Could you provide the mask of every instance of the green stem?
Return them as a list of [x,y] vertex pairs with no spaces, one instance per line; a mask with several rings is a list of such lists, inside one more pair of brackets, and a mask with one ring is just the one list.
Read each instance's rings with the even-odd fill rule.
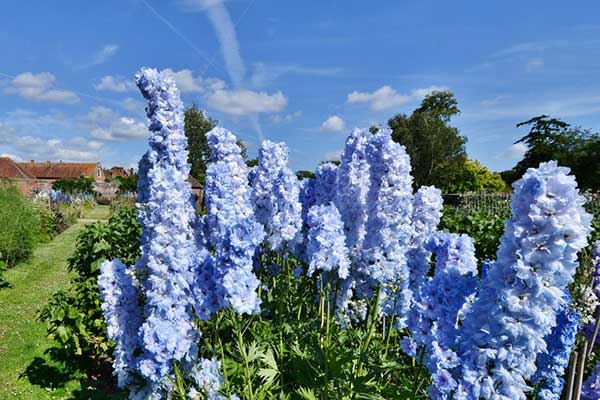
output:
[[248,357],[242,334],[241,323],[241,316],[235,314],[236,329],[236,333],[238,349],[242,357],[244,365],[244,374],[245,388],[248,392],[248,400],[254,400],[254,396],[249,366]]
[[366,339],[362,342],[360,347],[357,374],[356,378],[362,374],[363,360],[365,354],[367,350],[375,330],[377,319],[377,314],[379,309],[379,305],[382,289],[380,285],[377,290],[375,301],[370,311],[367,323],[367,335]]

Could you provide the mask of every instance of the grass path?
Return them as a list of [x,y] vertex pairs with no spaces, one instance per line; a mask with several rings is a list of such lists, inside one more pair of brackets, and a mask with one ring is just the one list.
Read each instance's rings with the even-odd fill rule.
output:
[[[17,399],[64,399],[73,398],[73,393],[84,390],[77,378],[61,376],[61,387],[50,389],[51,382],[35,382],[35,376],[45,379],[53,373],[60,375],[60,369],[52,366],[44,352],[50,345],[46,338],[46,328],[44,323],[36,321],[37,312],[46,302],[50,295],[56,291],[67,287],[71,277],[67,269],[67,259],[73,252],[77,236],[88,220],[100,220],[108,217],[108,207],[99,210],[93,209],[84,219],[72,226],[49,243],[39,245],[29,260],[21,263],[7,271],[5,278],[12,284],[12,288],[0,290],[0,400]],[[35,368],[44,368],[37,375]],[[27,369],[27,376],[23,375]]]

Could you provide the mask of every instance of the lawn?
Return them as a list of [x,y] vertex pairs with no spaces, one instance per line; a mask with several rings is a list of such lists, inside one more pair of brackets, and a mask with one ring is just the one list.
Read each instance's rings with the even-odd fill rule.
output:
[[[43,307],[50,295],[56,291],[67,287],[70,277],[67,267],[67,259],[73,251],[77,236],[86,223],[80,221],[55,238],[52,242],[38,246],[30,259],[17,265],[6,273],[6,279],[12,284],[12,288],[0,290],[0,399],[26,399],[107,398],[93,392],[82,377],[66,371],[58,364],[52,361],[46,351],[51,347],[46,338],[46,325],[36,320],[38,310]],[[90,219],[105,219],[108,215],[108,207],[94,209],[85,215],[86,221]]]

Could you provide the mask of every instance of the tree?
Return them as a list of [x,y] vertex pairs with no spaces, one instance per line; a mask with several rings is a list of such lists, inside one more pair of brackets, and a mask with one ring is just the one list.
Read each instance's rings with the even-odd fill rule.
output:
[[118,176],[113,179],[118,185],[118,194],[124,194],[134,193],[137,191],[138,175],[136,174],[125,176]]
[[577,178],[579,186],[586,189],[596,190],[600,189],[600,139],[600,135],[579,127],[575,127],[557,118],[552,118],[547,115],[541,115],[517,124],[516,127],[527,126],[531,127],[529,133],[514,143],[524,143],[528,148],[524,156],[512,170],[503,172],[503,176],[511,183],[524,174],[528,168],[537,167],[540,162],[556,160],[560,165],[570,167]]
[[197,179],[200,183],[204,184],[205,178],[206,166],[210,159],[210,151],[207,143],[206,134],[208,132],[217,125],[217,121],[207,117],[202,110],[200,110],[195,104],[185,110],[184,130],[188,141],[188,160],[191,165],[190,174]]
[[449,182],[448,191],[454,193],[476,192],[485,191],[491,193],[496,193],[505,191],[509,188],[499,173],[492,172],[486,167],[482,165],[476,160],[466,159],[463,168],[459,170],[459,176],[453,177]]
[[392,131],[392,139],[405,146],[411,160],[415,187],[426,185],[433,185],[448,193],[455,185],[455,180],[460,179],[466,158],[465,146],[467,139],[459,133],[458,129],[449,125],[450,118],[460,112],[453,94],[447,91],[437,91],[426,96],[419,107],[410,116],[398,114],[387,122]]

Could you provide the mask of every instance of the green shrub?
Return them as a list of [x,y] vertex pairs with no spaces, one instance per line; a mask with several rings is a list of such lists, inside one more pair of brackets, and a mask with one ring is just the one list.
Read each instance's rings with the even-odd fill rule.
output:
[[3,275],[6,270],[6,264],[5,266],[4,262],[0,261],[0,289],[11,287],[10,283],[4,279]]
[[467,234],[475,240],[476,255],[480,263],[485,259],[495,259],[499,243],[504,230],[504,220],[509,217],[509,212],[502,213],[498,212],[495,213],[484,210],[475,210],[458,207],[444,207],[442,219],[440,225],[440,229],[455,233],[462,233]]
[[11,266],[29,257],[33,250],[35,243],[39,241],[39,216],[33,204],[22,195],[16,187],[12,186],[0,186],[0,261],[3,261],[6,265]]
[[68,359],[94,371],[98,371],[102,362],[108,358],[110,345],[106,337],[106,330],[100,306],[100,300],[97,279],[101,262],[106,259],[118,258],[127,263],[133,263],[139,257],[139,240],[141,229],[137,220],[137,210],[132,206],[120,208],[106,223],[96,223],[88,226],[78,237],[75,252],[69,259],[69,269],[76,274],[67,290],[55,293],[39,314],[39,319],[47,324],[48,337],[59,345],[66,354]]
[[57,190],[69,195],[78,194],[94,194],[93,186],[94,180],[89,177],[82,177],[76,178],[65,178],[54,181],[52,185],[52,189]]

